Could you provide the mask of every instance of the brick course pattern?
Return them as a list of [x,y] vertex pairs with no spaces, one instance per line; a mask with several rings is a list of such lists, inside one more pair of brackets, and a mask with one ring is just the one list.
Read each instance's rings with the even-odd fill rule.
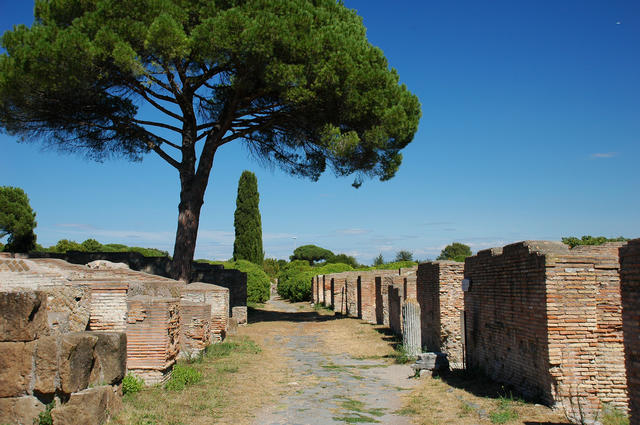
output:
[[466,358],[468,367],[480,369],[495,380],[512,385],[526,396],[537,398],[550,405],[557,404],[573,419],[592,418],[605,402],[624,411],[627,409],[626,376],[622,360],[622,346],[618,244],[611,244],[601,247],[584,247],[570,251],[564,244],[544,241],[526,241],[497,249],[482,251],[465,261],[465,278],[470,279],[470,288],[464,295],[466,323]]
[[627,246],[620,249],[621,276],[621,293],[623,312],[623,326],[628,389],[630,402],[630,425],[640,425],[640,419],[640,239],[635,239],[629,242]]
[[442,352],[447,353],[449,362],[461,363],[463,359],[462,347],[461,314],[464,308],[463,303],[463,294],[461,286],[464,273],[464,263],[449,261],[436,261],[419,264],[417,271],[417,299],[421,308],[421,324],[422,346],[428,351]]
[[163,382],[169,378],[171,370],[179,351],[180,312],[179,299],[175,298],[157,298],[141,295],[129,298],[128,302],[127,337],[127,366],[130,371],[144,380],[147,385],[151,385]]
[[186,301],[205,304],[209,306],[210,324],[210,342],[220,342],[226,337],[228,328],[229,289],[210,284],[196,282],[184,286],[181,290],[180,296],[182,301]]

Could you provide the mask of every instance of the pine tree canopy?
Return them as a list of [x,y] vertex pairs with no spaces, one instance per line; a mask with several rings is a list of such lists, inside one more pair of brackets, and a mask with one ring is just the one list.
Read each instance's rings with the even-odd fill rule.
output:
[[235,236],[233,257],[234,261],[243,260],[249,261],[262,267],[264,257],[262,239],[261,217],[259,209],[259,195],[257,183],[257,179],[254,173],[245,170],[239,179],[235,213],[234,218]]
[[0,55],[0,127],[29,141],[38,140],[66,151],[81,152],[97,160],[116,155],[136,160],[152,150],[179,171],[181,190],[173,276],[187,280],[195,245],[200,212],[216,150],[227,142],[242,141],[259,160],[278,165],[291,174],[317,179],[328,166],[338,175],[355,175],[354,186],[358,187],[367,176],[386,180],[394,176],[402,160],[400,150],[413,140],[421,114],[419,100],[400,83],[397,72],[390,68],[381,50],[369,44],[361,18],[337,0],[36,0],[33,26],[17,25],[0,39],[7,53]]

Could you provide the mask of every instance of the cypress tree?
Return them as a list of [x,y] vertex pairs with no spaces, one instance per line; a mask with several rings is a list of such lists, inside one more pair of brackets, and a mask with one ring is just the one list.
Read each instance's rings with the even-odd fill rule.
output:
[[259,208],[259,196],[257,184],[257,179],[254,173],[245,170],[239,179],[235,213],[234,217],[235,237],[233,258],[235,261],[242,260],[246,260],[261,266],[264,258],[262,239],[261,218]]

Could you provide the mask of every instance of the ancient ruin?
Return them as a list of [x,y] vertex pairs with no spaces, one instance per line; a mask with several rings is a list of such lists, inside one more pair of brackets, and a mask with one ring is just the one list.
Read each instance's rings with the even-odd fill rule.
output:
[[59,259],[14,258],[6,253],[0,256],[0,306],[2,313],[0,324],[0,422],[31,424],[48,403],[56,401],[51,413],[54,424],[76,424],[101,423],[121,405],[121,382],[126,373],[130,372],[140,377],[149,385],[166,381],[178,356],[194,356],[201,352],[209,343],[222,340],[228,332],[230,307],[229,288],[203,283],[188,284],[129,269],[126,265],[101,261],[86,265],[71,264]]

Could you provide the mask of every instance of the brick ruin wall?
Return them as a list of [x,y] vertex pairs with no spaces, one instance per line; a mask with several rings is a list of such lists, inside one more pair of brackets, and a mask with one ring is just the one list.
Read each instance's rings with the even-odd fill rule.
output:
[[461,324],[461,314],[463,310],[463,295],[461,286],[464,273],[464,263],[449,261],[436,261],[419,264],[417,271],[417,281],[416,296],[421,308],[421,324],[422,346],[427,351],[443,352],[447,354],[450,363],[463,363],[463,354]]
[[332,306],[331,295],[331,275],[323,275],[322,278],[321,284],[323,288],[324,292],[324,304],[327,308]]
[[164,382],[169,378],[171,369],[179,353],[180,327],[180,300],[176,298],[157,298],[141,295],[128,298],[127,339],[127,362],[128,370],[144,380],[146,384],[151,385]]
[[335,312],[339,314],[346,315],[346,298],[345,294],[346,288],[346,282],[347,278],[344,273],[338,273],[332,275],[331,281],[332,305]]
[[622,349],[620,293],[617,250],[620,245],[570,250],[562,243],[538,241],[527,241],[495,249],[483,251],[465,261],[465,278],[470,279],[470,289],[464,293],[466,324],[466,354],[468,367],[480,369],[495,380],[509,384],[526,396],[539,399],[548,404],[558,404],[570,417],[593,417],[601,407],[601,400],[626,412],[627,403],[624,365],[621,361]]
[[358,286],[358,278],[359,272],[345,272],[346,278],[344,295],[345,312],[346,316],[358,318],[360,315],[358,300],[359,300],[358,293],[359,293]]
[[[30,258],[51,258],[60,259],[70,263],[84,265],[96,260],[105,260],[110,262],[127,264],[131,270],[143,272],[152,275],[168,278],[170,274],[171,263],[168,257],[147,257],[135,252],[90,252],[70,251],[65,254],[51,253],[29,253]],[[229,309],[229,316],[234,317],[238,323],[246,323],[247,319],[247,278],[246,273],[235,270],[226,269],[221,265],[193,262],[191,282],[203,282],[217,285],[229,289],[230,302]]]
[[210,321],[209,327],[210,329],[210,335],[209,340],[213,342],[220,342],[226,337],[228,329],[229,293],[229,289],[214,285],[197,282],[185,286],[181,288],[180,295],[181,301],[187,302],[204,304],[208,306]]
[[630,401],[630,425],[640,425],[640,239],[636,239],[629,242],[627,246],[620,249],[621,280],[621,299],[623,310],[623,326],[628,393]]
[[61,328],[51,328],[49,322],[50,310],[48,306],[50,295],[43,291],[3,287],[0,291],[0,309],[2,313],[0,320],[0,423],[32,424],[51,401],[56,400],[56,406],[50,411],[54,425],[68,425],[92,423],[100,424],[107,420],[109,415],[118,411],[121,406],[121,383],[126,371],[126,337],[124,333],[106,332],[61,332]]

